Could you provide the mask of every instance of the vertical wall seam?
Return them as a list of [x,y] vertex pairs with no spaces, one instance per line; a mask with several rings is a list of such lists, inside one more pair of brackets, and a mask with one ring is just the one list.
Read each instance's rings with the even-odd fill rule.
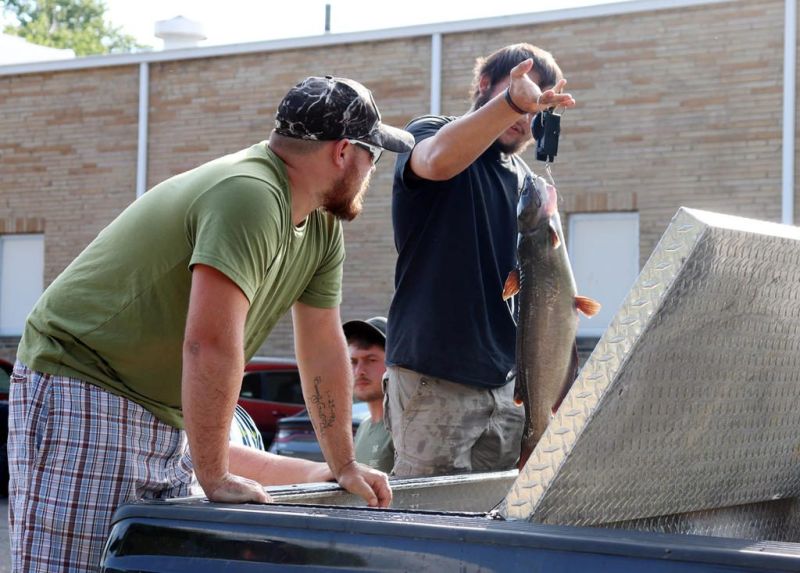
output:
[[784,58],[783,81],[783,116],[782,139],[782,220],[784,224],[794,224],[795,169],[795,148],[796,62],[797,36],[797,19],[796,0],[785,0],[784,23]]
[[149,64],[146,62],[142,62],[139,67],[139,87],[138,130],[137,164],[136,185],[136,198],[140,197],[145,193],[147,186],[147,164],[148,134],[149,92]]
[[442,33],[434,33],[431,37],[431,68],[430,72],[431,78],[430,105],[430,113],[433,115],[439,115],[441,111],[442,60]]

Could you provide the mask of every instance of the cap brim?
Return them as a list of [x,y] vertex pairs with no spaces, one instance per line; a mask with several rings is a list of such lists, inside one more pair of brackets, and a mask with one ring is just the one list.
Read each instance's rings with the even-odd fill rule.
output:
[[385,342],[386,336],[380,329],[367,322],[359,320],[354,320],[344,323],[342,327],[346,338],[359,334],[365,335],[368,337],[377,337]]
[[413,149],[415,142],[413,135],[405,130],[384,124],[380,123],[377,129],[372,132],[368,137],[362,138],[365,142],[373,144],[387,150],[397,153],[406,153]]

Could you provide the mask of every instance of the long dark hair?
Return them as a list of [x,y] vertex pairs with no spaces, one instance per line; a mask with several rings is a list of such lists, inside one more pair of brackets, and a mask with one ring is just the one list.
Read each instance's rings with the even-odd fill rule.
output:
[[493,87],[499,82],[507,78],[511,69],[528,58],[533,58],[533,73],[540,88],[545,90],[553,87],[564,76],[551,53],[528,43],[518,43],[501,48],[485,58],[478,58],[475,63],[473,82],[471,88],[471,97],[473,105],[481,95],[480,82],[483,77],[489,78],[489,86],[487,92],[491,92]]

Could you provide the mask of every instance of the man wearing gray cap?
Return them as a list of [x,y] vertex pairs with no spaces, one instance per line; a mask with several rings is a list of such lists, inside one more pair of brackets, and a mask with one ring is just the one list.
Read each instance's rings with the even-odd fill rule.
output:
[[345,323],[343,329],[348,345],[354,380],[354,396],[367,404],[370,414],[359,426],[354,439],[356,460],[387,473],[391,472],[394,464],[394,450],[391,436],[384,423],[384,401],[385,347],[387,321],[385,317],[378,316],[363,320],[352,320]]
[[[289,90],[278,109],[271,139],[179,174],[154,187],[111,222],[47,289],[28,318],[11,381],[9,454],[10,470],[10,528],[13,568],[28,571],[95,571],[115,508],[128,500],[186,495],[197,481],[209,500],[230,503],[270,501],[262,485],[335,478],[344,488],[363,497],[370,506],[388,506],[392,495],[385,475],[355,461],[351,427],[352,377],[339,312],[344,251],[340,221],[356,217],[381,150],[410,151],[414,139],[406,132],[383,124],[371,93],[361,84],[344,78],[310,77]],[[296,350],[305,398],[329,467],[229,444],[228,435],[246,361],[254,355],[281,316],[292,309]]]

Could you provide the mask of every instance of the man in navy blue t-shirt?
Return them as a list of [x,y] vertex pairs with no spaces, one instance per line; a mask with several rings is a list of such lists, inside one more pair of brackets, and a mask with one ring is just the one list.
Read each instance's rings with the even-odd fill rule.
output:
[[422,116],[406,126],[417,140],[412,152],[398,156],[393,185],[393,223],[398,257],[386,348],[388,370],[386,418],[396,448],[394,475],[413,476],[510,469],[519,457],[524,411],[513,402],[513,386],[505,378],[514,364],[516,327],[502,297],[503,283],[516,262],[516,205],[519,188],[528,169],[518,156],[532,141],[530,125],[534,113],[555,106],[573,106],[572,96],[560,93],[566,81],[551,54],[529,44],[514,44],[477,61],[473,86],[473,107],[462,117]]

